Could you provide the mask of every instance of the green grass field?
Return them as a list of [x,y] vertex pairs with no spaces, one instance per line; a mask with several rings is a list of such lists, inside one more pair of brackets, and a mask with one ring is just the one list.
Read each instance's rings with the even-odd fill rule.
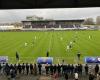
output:
[[[67,63],[75,63],[77,62],[76,55],[79,50],[81,53],[81,63],[84,63],[84,57],[87,56],[100,56],[100,31],[34,31],[32,32],[0,32],[0,56],[8,56],[9,58],[9,62],[14,63],[16,62],[15,54],[17,50],[18,51],[20,56],[21,62],[36,62],[37,57],[45,57],[46,55],[46,53],[49,49],[50,56],[54,58],[54,63],[57,63],[62,61],[63,58],[66,62]],[[72,48],[70,51],[66,51],[66,46],[71,42],[69,41],[73,41],[74,40],[77,42],[73,43]],[[25,45],[25,41],[26,42],[28,43],[26,47]],[[89,35],[91,35],[91,39],[89,39]],[[35,38],[36,35],[36,40]],[[33,43],[34,41],[34,45]]]

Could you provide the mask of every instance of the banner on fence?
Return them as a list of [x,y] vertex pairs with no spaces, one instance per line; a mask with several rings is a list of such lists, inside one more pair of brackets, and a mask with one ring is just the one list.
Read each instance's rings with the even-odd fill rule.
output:
[[37,59],[37,63],[40,64],[52,64],[53,62],[53,57],[38,57]]
[[8,56],[0,56],[0,63],[4,63],[8,62]]
[[85,57],[85,62],[88,63],[100,63],[100,57]]

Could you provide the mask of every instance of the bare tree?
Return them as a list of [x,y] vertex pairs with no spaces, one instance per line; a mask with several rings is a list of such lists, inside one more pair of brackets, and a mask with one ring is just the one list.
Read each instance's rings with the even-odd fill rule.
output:
[[92,18],[87,18],[86,20],[85,18],[84,24],[87,25],[91,25],[95,24],[94,21],[94,19]]

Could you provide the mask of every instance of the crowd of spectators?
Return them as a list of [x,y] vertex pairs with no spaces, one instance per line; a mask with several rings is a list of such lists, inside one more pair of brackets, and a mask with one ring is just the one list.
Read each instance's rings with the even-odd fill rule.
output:
[[[68,24],[58,24],[60,23],[56,24],[52,24],[42,23],[34,23],[33,25],[32,23],[32,28],[46,28],[44,27],[49,28],[60,28],[58,27],[65,28],[80,28],[82,26],[78,25]],[[30,27],[28,26],[24,27],[26,28]]]
[[85,65],[79,64],[75,65],[77,64],[72,65],[74,64],[44,64],[46,65],[42,64],[30,64],[26,63],[20,64],[13,64],[3,63],[1,64],[0,62],[0,75],[5,74],[3,75],[7,76],[8,80],[10,77],[10,79],[15,80],[18,73],[19,74],[23,74],[27,75],[31,74],[37,76],[37,75],[41,75],[45,74],[46,75],[50,75],[56,79],[57,78],[62,76],[66,79],[64,80],[69,80],[69,76],[73,76],[73,80],[79,80],[79,77],[84,75],[87,76],[88,76],[88,80],[92,80],[97,79],[95,80],[100,80],[100,78],[99,65],[97,64],[93,66],[91,66],[87,64]]

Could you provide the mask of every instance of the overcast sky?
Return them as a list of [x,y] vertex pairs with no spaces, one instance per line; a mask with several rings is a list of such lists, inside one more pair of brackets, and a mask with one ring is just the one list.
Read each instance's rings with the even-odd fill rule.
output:
[[23,20],[26,20],[26,16],[30,16],[34,15],[46,18],[54,19],[58,20],[56,19],[61,20],[65,20],[78,19],[82,19],[90,17],[96,18],[96,16],[100,16],[100,7],[95,7],[97,8],[63,8],[49,9],[20,9],[6,10],[0,10],[0,23],[15,22],[19,22]]

